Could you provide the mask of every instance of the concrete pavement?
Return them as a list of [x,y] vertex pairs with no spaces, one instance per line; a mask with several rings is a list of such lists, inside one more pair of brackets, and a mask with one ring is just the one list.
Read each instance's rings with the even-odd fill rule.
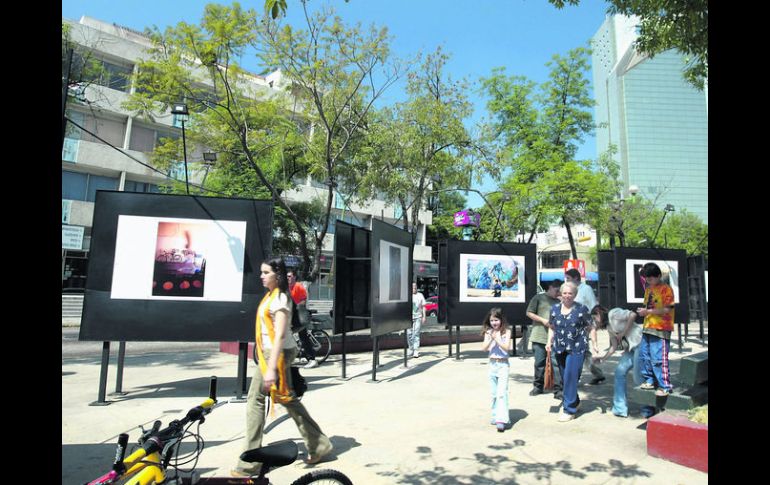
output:
[[[615,356],[601,366],[609,379],[596,387],[582,382],[578,390],[583,404],[576,420],[559,424],[560,403],[549,394],[530,397],[533,356],[511,357],[509,399],[512,428],[500,434],[489,424],[490,402],[486,356],[476,343],[465,343],[460,346],[462,360],[447,356],[447,345],[427,347],[404,368],[401,350],[382,351],[376,382],[371,382],[371,352],[348,355],[347,380],[341,380],[341,357],[334,355],[319,368],[303,371],[311,386],[302,401],[335,446],[335,457],[312,468],[337,468],[358,484],[597,484],[707,484],[708,474],[647,455],[645,421],[639,415],[639,407],[632,403],[630,418],[616,418],[610,413]],[[63,357],[62,367],[62,484],[80,484],[109,471],[118,434],[127,431],[131,445],[139,438],[138,424],[149,428],[156,418],[166,423],[181,416],[207,395],[209,375],[219,376],[219,400],[235,398],[237,356],[214,351],[196,350],[185,352],[126,355],[123,385],[125,396],[108,396],[110,406],[88,406],[97,399],[100,357]],[[230,402],[211,413],[199,429],[206,445],[196,467],[203,476],[226,475],[242,449],[245,421],[245,403]],[[297,428],[278,405],[274,419],[268,417],[264,443],[293,438],[305,452]],[[672,344],[672,370],[677,371],[680,357],[708,349],[697,337],[698,324],[690,324],[690,336],[680,354]],[[289,483],[311,469],[301,462],[270,472],[273,483]],[[115,359],[113,354],[108,381],[108,393],[115,389]],[[606,332],[599,332],[601,344],[606,344]],[[248,371],[250,377],[257,368],[251,362]]]

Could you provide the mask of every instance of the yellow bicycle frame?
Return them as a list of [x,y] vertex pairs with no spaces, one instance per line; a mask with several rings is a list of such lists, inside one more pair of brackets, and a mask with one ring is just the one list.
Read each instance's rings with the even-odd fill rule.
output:
[[[159,451],[154,452],[149,455],[146,454],[146,450],[142,448],[133,453],[122,462],[128,467],[122,478],[133,477],[123,483],[126,485],[153,485],[162,482],[166,477],[165,470],[161,468],[161,464],[162,458]],[[205,409],[210,409],[215,403],[214,399],[208,398],[200,406]]]

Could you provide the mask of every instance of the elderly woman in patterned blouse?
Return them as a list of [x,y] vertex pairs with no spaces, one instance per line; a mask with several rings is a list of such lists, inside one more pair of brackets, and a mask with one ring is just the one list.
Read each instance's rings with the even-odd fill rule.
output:
[[570,282],[566,282],[560,286],[561,302],[553,305],[550,315],[547,350],[553,349],[563,381],[562,413],[558,421],[565,422],[574,419],[580,402],[577,392],[577,388],[582,368],[585,352],[588,346],[587,336],[593,324],[589,309],[582,304],[574,301],[577,293],[577,288],[575,284]]

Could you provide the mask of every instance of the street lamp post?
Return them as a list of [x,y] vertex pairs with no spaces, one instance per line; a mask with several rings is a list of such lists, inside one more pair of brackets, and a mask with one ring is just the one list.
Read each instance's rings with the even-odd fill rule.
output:
[[[617,234],[620,240],[620,245],[622,248],[625,244],[625,236],[622,227],[624,222],[622,212],[625,202],[625,198],[623,192],[621,191],[619,200],[611,202],[612,214],[610,218],[612,225],[610,235],[610,247],[613,251],[615,248],[615,235]],[[639,188],[635,185],[629,185],[627,192],[633,197],[639,193]],[[598,244],[598,231],[597,234],[597,247],[601,245]]]
[[502,199],[502,200],[495,227],[493,231],[493,237],[494,237],[502,215],[504,204],[512,198],[508,192],[503,192]]
[[661,227],[668,212],[673,212],[675,209],[673,205],[669,204],[667,204],[664,209],[664,213],[662,217],[650,244],[650,247],[654,247],[654,243]]
[[180,119],[182,126],[183,150],[184,165],[186,188],[187,193],[189,196],[189,184],[186,151],[185,121],[186,118],[189,114],[189,112],[186,104],[182,103],[178,103],[173,105],[171,113],[175,115],[180,115]]

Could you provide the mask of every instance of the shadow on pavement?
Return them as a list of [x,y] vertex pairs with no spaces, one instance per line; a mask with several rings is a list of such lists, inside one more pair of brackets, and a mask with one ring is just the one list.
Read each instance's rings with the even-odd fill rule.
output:
[[[78,484],[87,483],[110,471],[115,456],[117,441],[117,437],[114,443],[80,444],[72,444],[62,445],[62,484]],[[126,456],[138,448],[139,431],[135,430],[129,434],[129,443]],[[196,448],[194,440],[187,438],[182,445],[180,454],[188,454]],[[206,441],[204,450],[215,447],[230,442],[224,441]],[[197,468],[197,472],[202,474],[213,469]]]
[[[507,444],[489,446],[491,453],[479,452],[470,457],[453,457],[447,461],[467,461],[475,463],[473,467],[477,469],[474,473],[465,475],[457,473],[456,468],[451,469],[437,464],[431,469],[412,474],[395,471],[382,471],[377,474],[389,478],[395,483],[415,485],[439,484],[443,485],[488,484],[518,484],[520,479],[527,483],[532,483],[534,479],[548,483],[558,483],[565,477],[581,479],[591,482],[592,473],[608,474],[613,477],[627,479],[652,476],[647,472],[640,469],[638,465],[626,465],[617,459],[609,459],[606,464],[596,462],[576,470],[569,461],[562,460],[547,462],[527,463],[512,459],[501,453],[527,445],[523,440],[513,440]],[[417,447],[416,452],[421,460],[434,460],[430,447]],[[374,467],[379,464],[370,464],[366,466]]]
[[[112,402],[118,402],[129,401],[133,399],[151,399],[175,397],[188,397],[201,400],[208,396],[210,377],[204,377],[139,386],[128,389],[124,388],[127,393],[123,396],[110,395]],[[217,395],[218,400],[226,400],[237,396],[238,386],[238,377],[224,377],[218,376]],[[324,383],[313,382],[324,378],[310,378],[308,392],[325,387],[335,386],[340,384],[331,382]],[[246,385],[246,391],[241,393],[244,400],[248,394],[251,376],[247,376]],[[191,402],[191,407],[195,404]]]

